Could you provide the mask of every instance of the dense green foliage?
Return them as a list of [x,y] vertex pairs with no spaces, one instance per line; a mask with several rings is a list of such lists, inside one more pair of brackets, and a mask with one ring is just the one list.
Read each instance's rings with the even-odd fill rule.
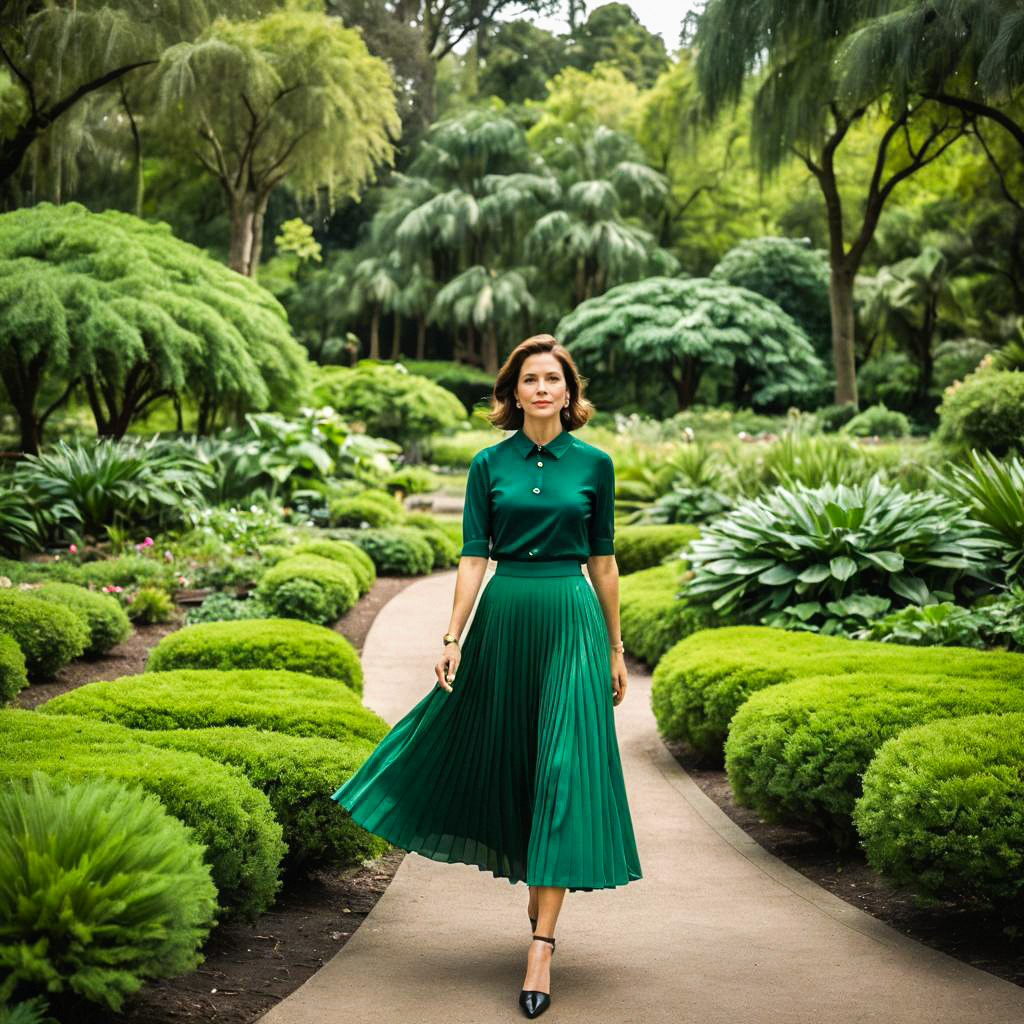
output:
[[34,680],[49,680],[59,668],[84,653],[91,643],[90,629],[85,617],[78,611],[65,605],[36,597],[30,591],[0,590],[0,629],[14,638],[21,649],[29,677]]
[[33,773],[27,784],[5,781],[0,788],[0,958],[5,969],[0,998],[5,1003],[16,992],[71,993],[115,1011],[148,979],[177,976],[203,962],[199,949],[213,924],[217,893],[192,830],[168,813],[154,795],[98,776],[78,783],[54,782],[41,773]]
[[90,641],[83,653],[86,657],[101,655],[128,638],[132,632],[131,621],[115,598],[74,584],[51,582],[28,591],[34,597],[62,605],[79,613],[85,620],[90,633]]

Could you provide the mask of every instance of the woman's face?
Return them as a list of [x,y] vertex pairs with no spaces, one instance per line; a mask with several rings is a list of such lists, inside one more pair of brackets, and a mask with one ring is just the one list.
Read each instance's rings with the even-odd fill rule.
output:
[[525,419],[539,423],[552,419],[559,421],[568,396],[568,389],[560,361],[552,353],[533,354],[524,360],[520,368],[516,397],[522,405]]

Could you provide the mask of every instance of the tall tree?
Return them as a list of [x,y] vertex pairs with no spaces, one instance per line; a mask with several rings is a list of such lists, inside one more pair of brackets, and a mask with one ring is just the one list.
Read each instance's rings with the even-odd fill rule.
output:
[[354,197],[381,164],[393,158],[393,140],[401,132],[387,63],[369,54],[359,32],[323,14],[290,9],[249,22],[218,20],[195,39],[167,48],[151,77],[150,97],[162,129],[177,147],[212,175],[221,185],[231,214],[230,267],[252,277],[259,265],[263,222],[270,194],[284,181],[298,198],[320,201],[325,196],[331,210],[338,192]]
[[168,45],[194,38],[220,16],[231,18],[255,17],[267,9],[266,0],[192,0],[155,6],[147,0],[55,0],[41,5],[35,0],[6,0],[0,6],[0,61],[9,81],[0,108],[0,182],[6,182],[18,170],[30,146],[83,101],[121,81],[137,69],[154,66]]
[[750,138],[758,166],[765,175],[777,169],[787,157],[796,156],[814,176],[824,201],[829,234],[830,296],[836,403],[857,402],[854,350],[855,336],[853,284],[886,203],[898,184],[939,157],[965,131],[973,116],[921,98],[889,106],[888,121],[876,141],[873,171],[862,193],[860,222],[848,238],[840,186],[839,150],[853,127],[882,105],[887,93],[883,87],[850,103],[839,86],[835,59],[840,46],[858,26],[859,16],[849,5],[816,0],[774,0],[754,5],[745,0],[709,0],[699,19],[695,36],[697,78],[706,118],[713,119],[728,102],[738,102],[754,71],[756,75]]
[[610,64],[621,70],[628,79],[641,88],[650,88],[669,62],[664,42],[661,37],[645,28],[629,4],[614,2],[600,5],[592,10],[586,20],[573,34],[573,44],[569,56],[571,64],[582,70],[591,71],[600,63]]

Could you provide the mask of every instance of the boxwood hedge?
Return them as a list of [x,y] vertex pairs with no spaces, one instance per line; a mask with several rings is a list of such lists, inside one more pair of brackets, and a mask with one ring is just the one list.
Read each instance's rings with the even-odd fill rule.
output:
[[28,682],[25,659],[20,647],[14,638],[6,633],[0,631],[0,706],[11,701],[20,690],[27,686]]
[[128,638],[133,630],[131,621],[119,602],[112,596],[70,583],[50,582],[28,592],[33,596],[65,606],[79,613],[85,620],[90,632],[90,642],[83,654],[88,657],[99,656]]
[[758,811],[766,820],[800,825],[828,835],[843,850],[855,844],[856,833],[852,818],[854,805],[861,792],[861,776],[884,741],[905,729],[935,720],[976,714],[1024,711],[1024,685],[997,678],[914,676],[905,668],[803,679],[767,688],[751,695],[733,717],[725,747],[725,766],[738,802]]
[[871,867],[926,896],[963,902],[980,901],[1011,918],[1024,917],[1024,713],[984,714],[939,720],[904,730],[881,745],[863,775],[863,793],[854,806],[853,819]]
[[237,766],[255,787],[265,792],[283,829],[288,851],[287,868],[306,868],[326,863],[351,866],[386,853],[391,845],[354,823],[346,810],[330,800],[330,795],[350,777],[374,749],[375,743],[353,735],[344,740],[294,736],[252,728],[226,726],[200,729],[136,730],[142,741],[160,747],[191,751],[216,761]]
[[325,737],[344,741],[355,735],[376,743],[391,729],[387,723],[362,705],[358,696],[335,680],[299,673],[276,670],[240,670],[186,669],[122,677],[113,681],[91,683],[55,697],[37,709],[40,714],[73,714],[145,729],[199,728],[228,725],[249,726],[300,736]]
[[1024,658],[1018,654],[950,647],[918,648],[755,626],[743,626],[704,630],[687,637],[666,652],[653,671],[651,701],[658,727],[665,738],[684,740],[710,760],[720,763],[729,723],[738,708],[755,691],[799,678],[828,675],[836,677],[867,670],[885,673],[938,674],[965,677],[1003,678],[1024,684]]
[[0,590],[0,629],[13,637],[23,653],[29,678],[35,680],[49,680],[59,668],[83,654],[90,643],[90,632],[84,617],[78,612],[62,605],[43,600],[26,591]]
[[225,670],[254,668],[289,670],[339,680],[360,695],[363,689],[363,672],[357,652],[350,642],[340,634],[326,627],[293,619],[253,619],[211,622],[192,625],[167,635],[150,652],[146,667],[147,672],[167,671],[184,668]]
[[359,596],[359,589],[355,575],[348,565],[339,561],[314,555],[306,554],[287,558],[267,569],[260,579],[256,594],[264,602],[279,616],[293,609],[293,598],[286,589],[293,582],[302,581],[316,586],[322,592],[323,600],[318,606],[315,619],[321,623],[334,622],[355,604]]
[[250,784],[241,771],[186,751],[160,749],[141,741],[131,729],[78,716],[55,714],[47,703],[37,711],[10,709],[0,711],[0,760],[5,778],[30,778],[33,770],[74,781],[103,775],[140,786],[158,797],[168,812],[192,828],[195,839],[206,847],[205,858],[218,891],[218,903],[227,916],[239,915],[253,918],[271,905],[279,886],[280,864],[286,850],[279,822],[275,818],[268,797]]
[[699,527],[689,524],[654,524],[650,525],[629,525],[617,527],[615,533],[615,545],[616,561],[621,574],[628,574],[661,564],[665,559],[681,550],[700,535]]

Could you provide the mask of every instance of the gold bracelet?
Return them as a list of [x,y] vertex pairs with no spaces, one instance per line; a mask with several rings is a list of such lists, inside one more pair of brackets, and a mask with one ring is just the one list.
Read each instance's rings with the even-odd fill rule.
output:
[[618,642],[611,643],[611,648],[621,653],[625,653],[624,652],[623,640],[616,641]]

